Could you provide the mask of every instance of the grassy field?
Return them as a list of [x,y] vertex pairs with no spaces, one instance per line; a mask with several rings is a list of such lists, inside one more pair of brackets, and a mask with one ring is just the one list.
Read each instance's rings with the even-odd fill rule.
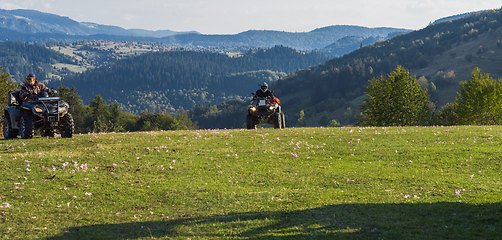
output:
[[295,128],[284,129],[172,131],[76,135],[73,139],[52,138],[0,141],[0,239],[6,239],[295,239],[496,239],[502,236],[502,189],[501,160],[502,126],[456,126],[455,127]]

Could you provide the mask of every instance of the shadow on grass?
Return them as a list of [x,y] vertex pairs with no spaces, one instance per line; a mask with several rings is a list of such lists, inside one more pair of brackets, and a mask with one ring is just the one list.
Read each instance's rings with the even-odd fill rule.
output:
[[289,239],[293,238],[308,239],[380,239],[396,239],[400,238],[411,239],[496,239],[502,237],[502,203],[472,205],[459,203],[433,203],[431,204],[352,204],[330,205],[322,207],[304,210],[268,212],[256,212],[234,213],[193,218],[185,218],[174,220],[122,223],[124,224],[94,225],[68,228],[66,233],[48,238],[49,239],[119,239],[154,238],[208,238],[219,239],[223,238],[244,239]]

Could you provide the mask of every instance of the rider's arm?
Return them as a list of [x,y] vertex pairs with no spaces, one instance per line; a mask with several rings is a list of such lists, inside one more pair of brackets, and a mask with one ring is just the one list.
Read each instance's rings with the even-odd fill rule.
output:
[[26,87],[26,86],[23,85],[19,94],[19,96],[21,100],[25,100],[31,93],[30,92]]
[[268,96],[272,99],[274,99],[274,95],[273,95],[272,91],[268,90]]
[[42,83],[38,83],[40,84],[40,91],[44,91],[49,92],[49,88]]

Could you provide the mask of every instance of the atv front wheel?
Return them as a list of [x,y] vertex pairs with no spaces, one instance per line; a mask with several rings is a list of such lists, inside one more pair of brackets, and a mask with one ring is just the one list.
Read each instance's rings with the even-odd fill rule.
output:
[[285,116],[283,112],[279,113],[281,114],[281,121],[282,119],[281,123],[281,127],[282,129],[286,128],[285,125]]
[[72,138],[74,133],[74,121],[72,115],[69,113],[67,113],[62,119],[63,125],[61,129],[61,137],[66,138]]
[[247,129],[255,129],[255,127],[254,120],[252,115],[248,113],[246,119],[246,123]]
[[3,134],[5,139],[9,139],[16,138],[18,134],[18,130],[12,128],[11,120],[9,115],[5,115],[3,121]]
[[27,114],[25,114],[21,116],[20,123],[20,130],[19,128],[20,134],[22,139],[29,139],[33,138],[34,133],[33,122],[31,115]]
[[277,112],[276,112],[273,117],[273,124],[275,129],[279,128],[279,130],[282,126],[282,114]]

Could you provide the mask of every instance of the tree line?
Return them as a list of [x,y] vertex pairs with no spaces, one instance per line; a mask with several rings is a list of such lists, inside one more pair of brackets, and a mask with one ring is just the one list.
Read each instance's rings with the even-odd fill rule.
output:
[[99,94],[95,96],[88,106],[84,105],[75,87],[68,87],[60,85],[57,90],[59,97],[69,103],[70,107],[69,111],[73,116],[75,124],[75,130],[77,133],[98,132],[150,131],[155,130],[170,130],[193,129],[192,123],[185,111],[180,111],[175,118],[168,114],[162,112],[158,113],[153,113],[141,112],[138,116],[121,110],[117,102],[108,104]]
[[490,77],[488,73],[482,73],[478,67],[471,72],[471,79],[460,82],[460,92],[454,102],[446,105],[439,110],[435,109],[429,99],[427,88],[422,89],[415,76],[411,77],[408,70],[399,65],[387,77],[382,76],[372,79],[366,87],[367,97],[360,107],[361,113],[357,118],[358,124],[365,126],[411,126],[420,125],[424,126],[431,125],[493,125],[502,123],[502,77],[497,80]]

